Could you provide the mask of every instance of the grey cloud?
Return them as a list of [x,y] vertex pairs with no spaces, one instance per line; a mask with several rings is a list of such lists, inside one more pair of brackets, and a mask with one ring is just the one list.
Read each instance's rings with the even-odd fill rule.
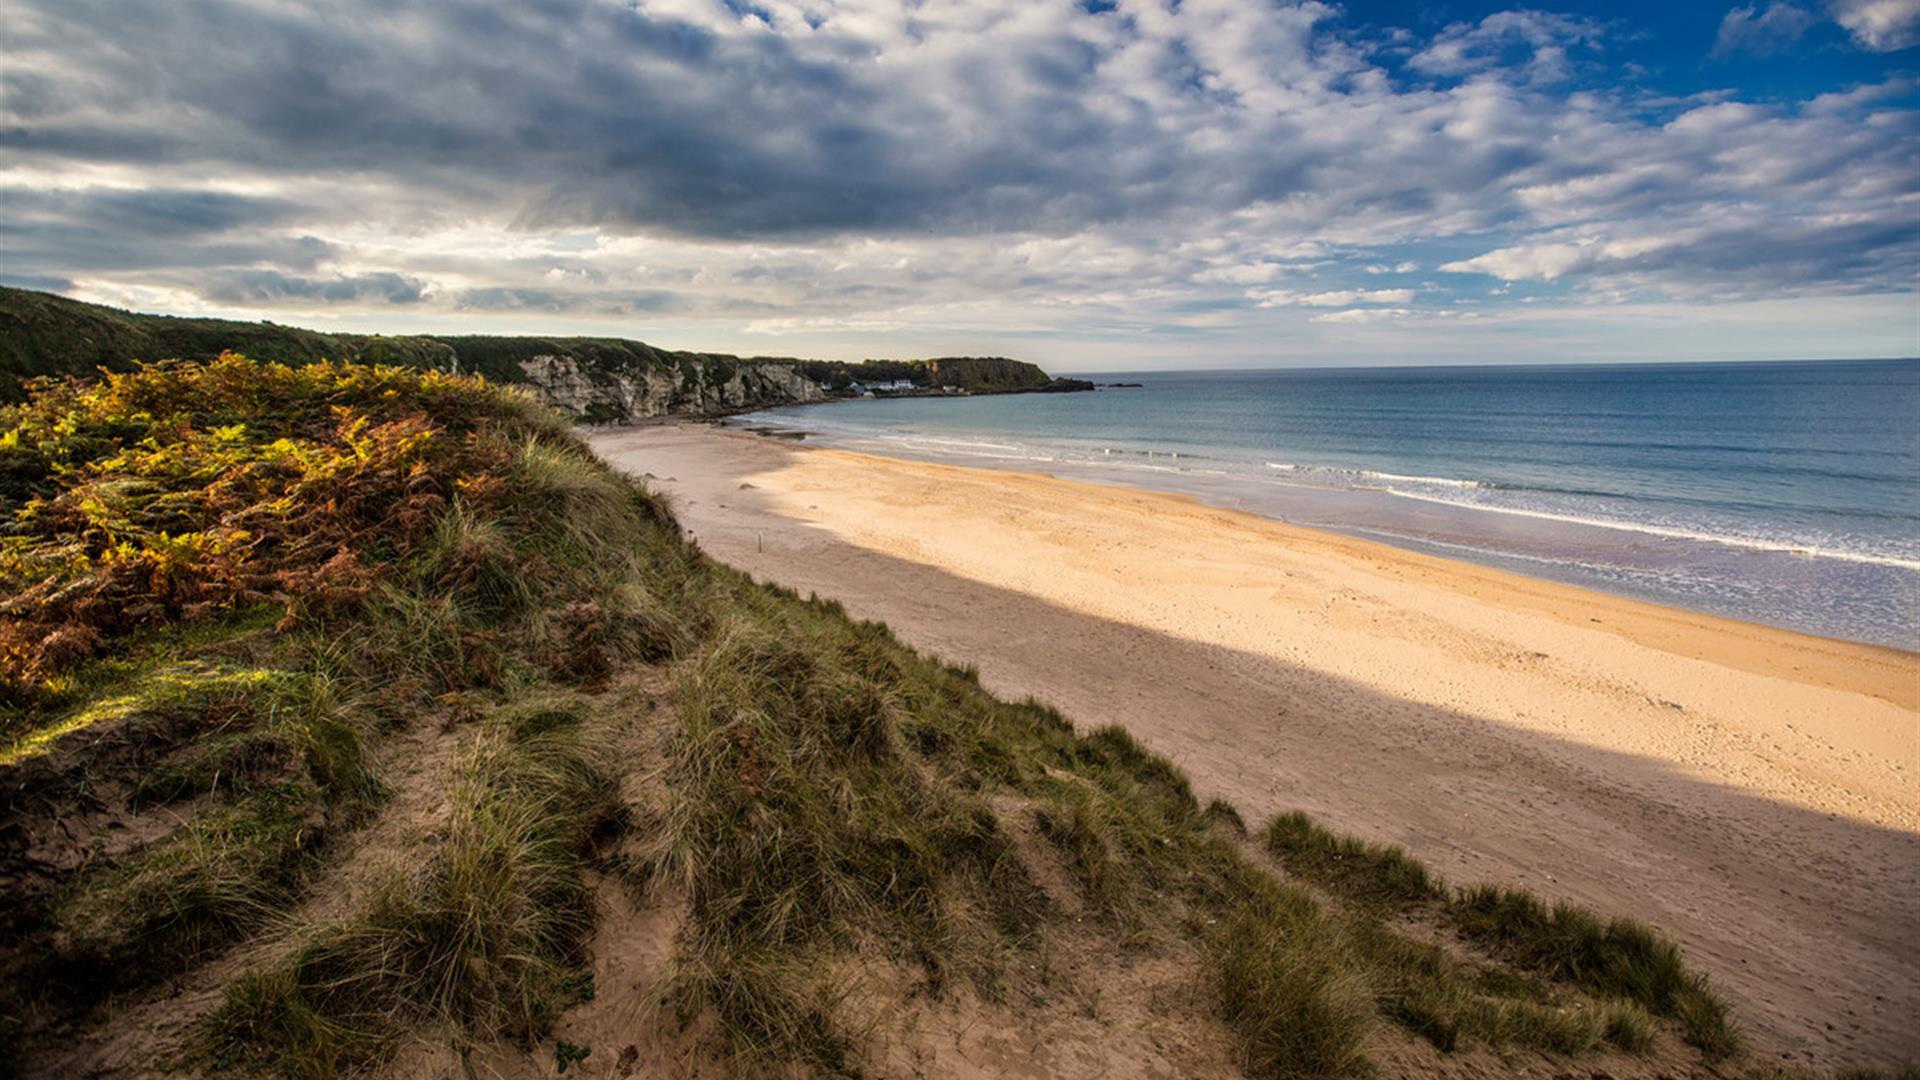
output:
[[18,288],[54,292],[66,292],[72,290],[75,284],[70,278],[32,274],[12,274],[0,268],[0,285]]
[[273,231],[298,213],[298,208],[282,200],[254,198],[215,191],[152,189],[17,190],[0,188],[0,266],[59,268],[64,278],[75,272],[166,267],[210,267],[267,262],[295,268],[312,268],[331,251],[327,243],[316,238]]
[[136,235],[177,238],[223,233],[242,227],[256,227],[284,222],[294,215],[297,207],[284,200],[242,196],[218,191],[146,189],[97,189],[87,191],[50,193],[36,198],[45,212],[70,220]]
[[[421,7],[366,0],[313,4],[202,0],[133,5],[102,0],[0,0],[9,22],[9,66],[0,77],[0,142],[13,163],[47,172],[87,165],[160,176],[152,191],[12,189],[0,241],[8,272],[54,280],[106,272],[190,288],[221,302],[423,303],[461,310],[633,313],[759,309],[796,300],[874,309],[940,301],[954,286],[1097,290],[1187,283],[1197,267],[1167,254],[1184,242],[1216,239],[1256,263],[1262,250],[1306,240],[1377,262],[1370,249],[1437,237],[1485,239],[1483,251],[1520,246],[1576,224],[1611,233],[1681,226],[1729,207],[1781,224],[1827,217],[1864,224],[1853,253],[1806,235],[1803,248],[1744,246],[1742,258],[1633,267],[1655,287],[1701,274],[1728,288],[1899,288],[1911,283],[1894,260],[1902,198],[1916,191],[1911,117],[1871,101],[1802,112],[1731,104],[1698,108],[1659,125],[1633,103],[1551,89],[1604,42],[1595,22],[1522,10],[1393,43],[1412,73],[1391,74],[1335,27],[1333,8],[1190,0],[1172,10],[1094,13],[1040,5],[904,10],[891,28],[880,4],[857,32],[835,15],[749,30],[717,3],[707,22],[599,0],[504,4],[457,0]],[[761,244],[794,254],[762,266],[716,260],[712,299],[691,283],[706,255],[641,268],[593,257],[453,256],[382,242],[358,252],[348,234],[411,236],[478,221],[521,236],[584,228],[709,245],[721,253]],[[1026,265],[1002,248],[1028,238],[1100,240],[1086,259]],[[911,266],[862,265],[834,278],[850,244],[912,244],[936,256]],[[1780,1],[1730,12],[1736,36],[1783,32],[1800,8]],[[1859,25],[1891,41],[1905,0],[1839,0]],[[285,193],[270,199],[192,188],[209,175]]]
[[1659,280],[1677,295],[1738,299],[1805,292],[1813,282],[1824,292],[1874,292],[1920,263],[1920,235],[1901,222],[1766,221],[1731,219],[1686,226],[1675,224],[1669,232],[1611,238],[1564,233],[1441,266],[1440,270],[1457,273],[1480,272],[1509,281],[1581,279],[1606,289],[1631,290]]
[[275,270],[223,270],[207,276],[201,286],[202,295],[216,303],[269,305],[283,301],[318,302],[330,304],[369,301],[385,304],[416,304],[424,298],[425,282],[394,273],[383,272],[325,277],[308,277],[285,274]]
[[[74,75],[64,99],[74,102],[87,82],[149,86],[153,104],[110,130],[76,106],[66,118],[36,102],[36,117],[6,130],[6,144],[17,150],[114,161],[185,161],[197,156],[270,171],[373,170],[420,182],[459,181],[464,173],[513,193],[546,189],[526,203],[527,221],[676,223],[687,232],[714,234],[896,225],[916,219],[893,168],[909,132],[879,127],[876,89],[851,82],[836,65],[795,57],[775,35],[721,42],[711,32],[591,0],[507,6],[455,3],[437,5],[423,40],[414,14],[372,2],[332,13],[209,0],[139,6],[65,0],[38,13],[74,32],[61,42]],[[193,64],[162,63],[160,58],[189,55]],[[964,183],[931,176],[927,185]]]
[[174,237],[215,234],[245,226],[257,226],[284,222],[299,212],[297,206],[282,199],[252,197],[205,189],[132,188],[93,188],[82,189],[0,189],[0,198],[12,218],[69,221],[151,235]]
[[1607,271],[1621,274],[1652,273],[1695,279],[1699,292],[1723,292],[1729,279],[1740,282],[1739,295],[1796,292],[1812,281],[1856,282],[1855,291],[1867,291],[1903,274],[1911,276],[1913,266],[1920,265],[1920,235],[1910,225],[1892,221],[1839,223],[1802,222],[1749,225],[1715,230],[1684,245],[1624,260]]
[[572,292],[535,288],[505,287],[486,287],[462,290],[454,298],[454,308],[461,310],[497,311],[545,311],[557,313],[602,315],[631,315],[665,312],[682,306],[679,294],[663,290],[596,290],[588,292]]
[[[219,0],[129,6],[90,0],[41,4],[40,20],[61,27],[58,67],[75,72],[59,93],[43,90],[0,136],[20,154],[125,162],[221,161],[269,172],[370,170],[513,203],[522,228],[593,224],[729,237],[930,230],[947,233],[1033,229],[1060,231],[1159,211],[1196,194],[1231,200],[1284,195],[1326,151],[1301,141],[1216,174],[1230,181],[1196,193],[1194,169],[1170,169],[1181,143],[1143,110],[1122,119],[1093,105],[1116,88],[1096,82],[1095,46],[1055,27],[918,67],[873,68],[874,44],[822,31],[802,49],[778,34],[721,36],[708,29],[593,0],[502,7],[458,2],[435,6],[433,23],[372,3],[332,16]],[[116,130],[99,120],[85,89],[94,84],[147,87],[148,102]],[[163,64],[158,57],[195,55],[193,64]]]
[[1714,56],[1727,56],[1741,51],[1764,57],[1779,52],[1796,43],[1817,20],[1811,13],[1782,0],[1772,0],[1763,11],[1756,5],[1733,8],[1726,13],[1719,27],[1713,52]]

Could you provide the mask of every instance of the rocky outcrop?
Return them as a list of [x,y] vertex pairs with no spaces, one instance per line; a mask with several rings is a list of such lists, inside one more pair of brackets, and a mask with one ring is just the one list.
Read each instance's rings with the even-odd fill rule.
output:
[[590,422],[624,421],[669,415],[717,415],[741,410],[824,400],[827,396],[820,387],[785,364],[745,362],[719,357],[681,356],[672,364],[634,365],[618,370],[587,366],[570,355],[542,354],[518,362],[526,383],[548,403]]
[[938,388],[953,387],[975,393],[990,393],[1041,389],[1051,381],[1047,373],[1035,364],[999,357],[986,358],[960,357],[927,360],[925,364],[931,386]]
[[1097,385],[1090,380],[1060,377],[1054,377],[1045,385],[1035,388],[1035,392],[1049,393],[1080,392],[1092,391],[1097,389]]

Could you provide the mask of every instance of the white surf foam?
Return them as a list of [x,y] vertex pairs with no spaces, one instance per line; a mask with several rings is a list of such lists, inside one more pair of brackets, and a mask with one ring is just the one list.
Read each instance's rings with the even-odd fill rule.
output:
[[1728,535],[1697,530],[1533,509],[1451,499],[1436,495],[1386,487],[1388,492],[1397,496],[1449,506],[1643,534],[1762,551],[1916,570],[1920,570],[1920,559],[1847,550],[1776,540]]
[[1414,483],[1438,486],[1464,488],[1482,488],[1490,486],[1481,481],[1399,474],[1369,470],[1358,470],[1358,475],[1371,479],[1381,480],[1393,483]]

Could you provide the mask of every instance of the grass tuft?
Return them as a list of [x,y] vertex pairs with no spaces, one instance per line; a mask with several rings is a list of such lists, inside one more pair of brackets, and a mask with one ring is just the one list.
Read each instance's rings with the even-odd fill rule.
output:
[[1558,1001],[1548,986],[1496,972],[1473,972],[1436,945],[1389,930],[1370,912],[1349,926],[1381,1015],[1444,1052],[1452,1052],[1475,1040],[1494,1047],[1517,1045],[1571,1056],[1596,1048],[1603,1037],[1607,1016],[1606,1008],[1584,1000]]
[[1449,916],[1464,936],[1484,944],[1506,959],[1598,993],[1637,1002],[1653,1014],[1678,1020],[1688,1041],[1717,1061],[1738,1051],[1740,1040],[1724,1005],[1711,990],[1706,977],[1687,968],[1676,945],[1645,925],[1626,918],[1603,919],[1592,912],[1563,903],[1550,907],[1530,893],[1508,888],[1485,886],[1461,891],[1451,906]]
[[804,977],[809,959],[858,935],[889,941],[934,994],[957,972],[990,995],[995,992],[990,956],[1029,935],[1044,903],[987,805],[948,772],[909,760],[896,730],[902,703],[884,684],[891,659],[872,648],[877,633],[803,607],[768,625],[737,621],[726,628],[682,680],[679,729],[667,778],[674,792],[645,860],[651,882],[687,896],[693,918],[667,994],[684,1014],[709,1007],[732,1050],[751,1055],[790,1054],[825,1068],[839,1068],[854,1022],[836,1016],[843,988]]
[[474,1037],[533,1038],[577,995],[581,946],[591,926],[591,895],[583,875],[597,834],[623,815],[615,777],[566,711],[545,710],[496,720],[480,735],[456,783],[451,817],[432,861],[421,870],[394,878],[354,916],[319,928],[286,961],[240,979],[212,1021],[216,1062],[251,1061],[271,1067],[328,1070],[366,1060],[408,1024],[441,1023]]
[[1604,1031],[1606,1041],[1619,1049],[1631,1053],[1643,1053],[1651,1049],[1655,1038],[1655,1021],[1646,1009],[1636,1003],[1624,1002],[1615,1004],[1608,1009]]
[[1275,1078],[1338,1078],[1370,1075],[1372,1070],[1364,1049],[1376,1015],[1365,983],[1342,946],[1343,939],[1312,900],[1298,890],[1275,885],[1263,888],[1240,904],[1205,941],[1224,1020],[1238,1033],[1241,1064],[1253,1076]]
[[1265,836],[1266,847],[1289,871],[1360,903],[1398,908],[1445,897],[1445,888],[1428,870],[1398,847],[1370,844],[1351,837],[1336,836],[1299,811],[1278,816],[1269,823]]
[[1202,812],[1205,819],[1218,824],[1232,832],[1236,836],[1245,838],[1248,834],[1248,829],[1244,817],[1231,803],[1216,798],[1209,801]]
[[297,896],[297,884],[326,828],[324,813],[312,785],[286,781],[258,790],[238,802],[205,812],[129,861],[78,878],[51,911],[62,978],[90,996],[100,990],[131,985],[195,961],[244,932],[267,924]]
[[[1650,1036],[1628,1011],[1629,1006],[1679,1022],[1687,1040],[1716,1062],[1737,1053],[1741,1040],[1723,1002],[1713,993],[1705,976],[1688,968],[1677,946],[1650,928],[1627,918],[1604,919],[1585,909],[1564,903],[1551,906],[1523,890],[1486,886],[1452,892],[1401,849],[1334,835],[1300,812],[1275,817],[1266,831],[1266,847],[1289,871],[1376,912],[1401,912],[1431,904],[1465,937],[1488,948],[1501,959],[1615,1001],[1598,1033],[1625,1050],[1644,1045]],[[1506,1012],[1481,1024],[1481,1034],[1494,1039],[1514,1039],[1567,1053],[1565,1047],[1592,1044],[1590,1017],[1554,1019],[1522,1004],[1502,1005]],[[1461,1030],[1459,1005],[1441,1009],[1430,984],[1425,989],[1389,999],[1411,1026],[1446,1048]]]
[[1084,787],[1067,787],[1053,805],[1037,809],[1034,819],[1039,832],[1059,849],[1091,905],[1098,912],[1127,926],[1138,925],[1138,907],[1142,900],[1140,886],[1123,854],[1116,850],[1115,831],[1123,826],[1109,814],[1109,801],[1098,792]]

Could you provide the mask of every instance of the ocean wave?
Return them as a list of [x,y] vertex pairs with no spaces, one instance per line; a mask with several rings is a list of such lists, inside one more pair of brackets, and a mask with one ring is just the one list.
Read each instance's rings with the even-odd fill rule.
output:
[[940,447],[947,446],[994,449],[1019,454],[1026,448],[1015,445],[978,440],[933,437],[911,433],[900,433],[892,436],[911,445]]
[[1426,493],[1387,488],[1388,493],[1401,497],[1465,509],[1499,513],[1572,524],[1762,551],[1920,571],[1920,559],[1827,547],[1794,541],[1749,537],[1669,526],[1448,498]]
[[1365,469],[1320,465],[1307,465],[1284,462],[1266,461],[1265,466],[1270,469],[1290,472],[1322,474],[1393,483],[1408,483],[1469,489],[1503,486],[1489,481],[1403,474]]
[[1429,485],[1463,488],[1483,488],[1489,486],[1487,482],[1476,480],[1468,480],[1449,478],[1399,474],[1370,470],[1357,470],[1358,475],[1370,479],[1382,480],[1391,483],[1415,483]]
[[1091,464],[1101,467],[1118,470],[1168,473],[1182,475],[1232,477],[1234,474],[1221,470],[1184,466],[1158,465],[1139,463],[1113,463],[1087,462],[1072,460],[1072,464]]
[[1484,558],[1525,562],[1552,567],[1580,569],[1598,574],[1616,573],[1669,580],[1674,576],[1670,568],[1651,568],[1631,566],[1616,562],[1594,561],[1563,555],[1544,555],[1495,546],[1443,539],[1421,533],[1376,526],[1367,526],[1307,520],[1296,522],[1304,526],[1385,539],[1419,546],[1480,556]]

